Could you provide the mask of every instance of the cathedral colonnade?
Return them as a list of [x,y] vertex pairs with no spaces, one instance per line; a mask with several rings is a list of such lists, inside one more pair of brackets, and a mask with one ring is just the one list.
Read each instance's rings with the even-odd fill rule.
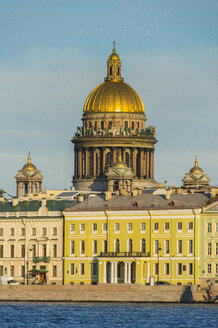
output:
[[116,163],[117,157],[117,153],[119,149],[121,149],[122,157],[122,161],[127,164],[127,166],[131,168],[137,178],[154,178],[154,150],[146,148],[126,147],[105,147],[93,148],[95,147],[86,148],[81,147],[75,149],[75,179],[80,179],[87,178],[85,179],[102,177],[107,171],[109,167]]

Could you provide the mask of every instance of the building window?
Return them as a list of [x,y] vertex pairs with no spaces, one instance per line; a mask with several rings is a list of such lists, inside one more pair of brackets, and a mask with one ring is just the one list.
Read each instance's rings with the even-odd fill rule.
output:
[[124,123],[125,125],[124,124],[125,129],[128,129],[128,121],[125,121]]
[[52,269],[53,273],[53,277],[57,277],[57,266],[55,264],[53,267],[53,271]]
[[158,222],[155,222],[154,225],[154,232],[158,232]]
[[178,240],[177,243],[177,252],[178,254],[182,254],[182,240]]
[[107,223],[103,223],[103,229],[102,227],[103,231],[103,232],[107,232]]
[[80,224],[80,232],[85,232],[85,224]]
[[4,267],[0,265],[0,276],[3,276],[4,272],[3,271]]
[[218,274],[218,263],[216,263],[216,274]]
[[145,222],[142,222],[141,225],[141,232],[145,232],[146,228],[146,226]]
[[129,239],[128,242],[128,252],[132,253],[133,251],[133,244],[132,239]]
[[119,232],[119,223],[115,223],[114,230],[115,228],[115,232]]
[[165,222],[164,230],[165,232],[169,232],[169,222]]
[[189,269],[189,275],[193,275],[193,263],[189,263],[188,267]]
[[24,258],[25,256],[25,245],[21,245],[21,257]]
[[120,252],[120,243],[119,239],[116,239],[115,242],[115,252],[118,253]]
[[109,121],[108,125],[108,129],[112,129],[112,121]]
[[95,254],[96,256],[97,252],[97,240],[93,240],[93,254]]
[[193,222],[189,222],[188,225],[188,229],[190,232],[193,231]]
[[169,254],[169,240],[165,240],[165,254]]
[[73,239],[71,242],[71,255],[74,255],[75,253],[75,242]]
[[21,228],[21,236],[25,236],[25,228]]
[[10,257],[13,258],[14,258],[14,245],[10,245]]
[[101,128],[103,131],[104,127],[104,121],[101,121]]
[[74,233],[75,231],[75,224],[70,224],[70,233]]
[[92,227],[92,231],[93,233],[97,233],[97,223],[93,223]]
[[169,263],[165,263],[165,275],[169,275]]
[[178,222],[177,229],[177,231],[182,231],[182,222]]
[[188,252],[189,254],[193,254],[193,240],[189,240],[188,243]]
[[83,255],[85,254],[85,241],[83,240],[81,240],[80,250],[80,254]]
[[104,252],[107,252],[107,240],[104,240],[103,242],[103,246]]
[[154,254],[158,254],[158,250],[159,244],[158,240],[154,240]]
[[212,233],[212,223],[208,223],[208,233]]
[[10,236],[14,236],[14,228],[10,228]]
[[95,121],[94,124],[94,129],[97,130],[97,121]]
[[2,237],[4,234],[4,229],[2,228],[0,228],[0,236]]
[[21,276],[24,277],[25,275],[25,266],[22,265],[21,268]]
[[53,246],[53,257],[57,257],[57,246],[55,243]]
[[36,236],[36,228],[32,228],[32,236]]
[[135,124],[133,120],[132,122],[132,130],[134,130],[135,126]]
[[42,256],[45,257],[47,256],[47,246],[48,245],[44,244],[42,246]]
[[13,278],[14,276],[14,266],[10,266],[10,274]]
[[57,227],[53,227],[53,236],[57,236]]
[[216,255],[218,255],[218,243],[216,243]]
[[36,244],[32,245],[32,256],[35,257],[36,257],[36,245],[34,245]]
[[211,274],[212,270],[211,269],[211,264],[208,264],[207,266],[207,270],[208,274]]
[[208,255],[211,255],[212,253],[212,244],[210,243],[208,243]]
[[84,275],[85,272],[84,267],[84,263],[80,263],[80,275]]
[[128,223],[128,224],[127,228],[128,232],[132,232],[133,228],[133,227],[132,223]]
[[182,263],[178,263],[178,268],[177,266],[178,270],[178,275],[182,275]]
[[144,239],[142,239],[141,244],[141,251],[142,253],[146,253],[146,240]]
[[159,269],[159,264],[157,263],[155,263],[155,268],[154,272],[155,270],[154,274],[157,275],[158,275]]
[[73,275],[74,275],[74,270],[75,266],[74,268],[74,263],[71,263],[70,268],[70,274]]
[[140,125],[139,121],[138,123],[137,121],[137,127],[139,130]]
[[92,263],[92,274],[93,276],[97,276],[98,272],[98,267],[97,263],[93,262],[95,263]]
[[2,245],[0,245],[0,258],[3,258],[4,256],[4,246]]
[[216,223],[216,233],[218,233],[218,223]]
[[45,236],[47,235],[47,229],[44,227],[42,230],[42,235]]

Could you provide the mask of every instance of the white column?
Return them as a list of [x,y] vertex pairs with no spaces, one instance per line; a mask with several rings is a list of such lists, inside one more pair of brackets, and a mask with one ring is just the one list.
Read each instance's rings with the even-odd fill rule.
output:
[[114,283],[117,283],[118,282],[117,275],[117,267],[118,263],[116,261],[114,264],[115,270],[114,271],[115,275],[114,279]]
[[131,283],[131,262],[129,262],[128,265],[128,283]]
[[150,262],[147,262],[147,283],[149,283],[150,279]]
[[104,283],[107,283],[107,262],[104,262],[104,266],[103,270],[104,270],[103,274],[104,278]]
[[127,283],[127,270],[128,272],[127,268],[127,264],[129,263],[125,262],[124,263],[125,267],[124,265],[124,283]]
[[114,283],[114,262],[110,262],[111,264],[111,281],[109,282]]

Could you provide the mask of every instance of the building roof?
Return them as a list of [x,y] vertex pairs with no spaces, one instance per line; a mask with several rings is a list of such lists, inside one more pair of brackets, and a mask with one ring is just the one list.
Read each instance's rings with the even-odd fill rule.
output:
[[198,208],[204,205],[208,202],[210,198],[210,194],[191,194],[171,195],[169,200],[167,200],[165,195],[158,195],[144,194],[136,197],[130,196],[113,196],[109,201],[105,201],[103,194],[94,198],[90,198],[81,203],[76,204],[73,208],[65,210],[68,211],[91,211],[114,210],[146,210],[150,209],[154,210],[163,209],[191,209]]

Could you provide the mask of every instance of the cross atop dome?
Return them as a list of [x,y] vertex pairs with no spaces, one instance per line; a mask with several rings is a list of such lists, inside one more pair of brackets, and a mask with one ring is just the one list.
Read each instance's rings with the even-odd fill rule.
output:
[[115,53],[116,52],[116,48],[115,47],[116,43],[114,39],[113,44],[113,52]]

